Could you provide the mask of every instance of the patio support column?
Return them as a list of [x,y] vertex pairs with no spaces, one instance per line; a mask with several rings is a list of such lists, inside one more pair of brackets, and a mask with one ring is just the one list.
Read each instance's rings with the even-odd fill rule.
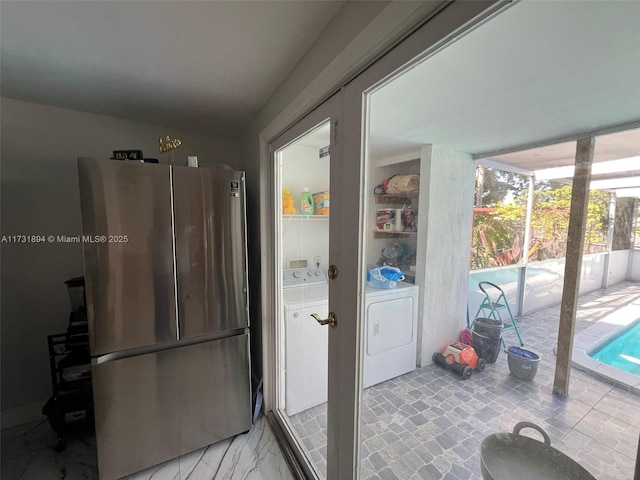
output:
[[580,279],[589,196],[589,187],[591,176],[591,167],[593,162],[595,142],[594,137],[578,139],[576,147],[575,168],[572,191],[566,251],[566,260],[558,337],[556,366],[553,390],[553,394],[561,398],[566,398],[568,394],[577,304],[579,293]]
[[523,265],[520,271],[518,290],[518,311],[517,316],[525,315],[524,306],[525,308],[526,283],[529,260],[529,252],[531,248],[531,227],[533,207],[535,183],[534,176],[531,174],[528,179],[528,190],[527,205],[525,221],[525,229],[523,245]]
[[615,192],[611,194],[609,206],[608,222],[608,226],[606,242],[606,254],[607,252],[603,273],[602,288],[607,288],[609,285],[610,268],[614,231],[617,196]]

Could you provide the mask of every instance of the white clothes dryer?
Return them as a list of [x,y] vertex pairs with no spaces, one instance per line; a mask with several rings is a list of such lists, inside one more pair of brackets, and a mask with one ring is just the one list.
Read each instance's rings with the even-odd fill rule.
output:
[[[328,284],[323,272],[315,269],[284,270],[283,294],[284,314],[284,352],[285,412],[290,416],[327,401],[328,362],[328,327],[319,325],[310,314],[315,313],[326,319],[328,313]],[[364,384],[365,388],[416,369],[418,286],[401,282],[393,289],[383,290],[366,287],[365,311]]]

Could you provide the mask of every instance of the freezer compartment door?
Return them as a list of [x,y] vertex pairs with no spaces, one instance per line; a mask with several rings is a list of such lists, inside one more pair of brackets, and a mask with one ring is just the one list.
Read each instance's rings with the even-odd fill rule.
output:
[[175,214],[177,279],[180,338],[187,338],[222,331],[248,327],[248,314],[245,208],[245,190],[244,173],[239,171],[182,167],[174,167],[173,176]]
[[251,404],[248,347],[248,334],[244,334],[140,356],[105,362],[94,366],[93,380],[99,475],[102,480],[111,480],[139,471],[251,429]]
[[176,304],[173,252],[173,237],[170,170],[169,166],[80,158],[78,162],[82,216],[87,308],[92,356],[156,344],[177,339]]

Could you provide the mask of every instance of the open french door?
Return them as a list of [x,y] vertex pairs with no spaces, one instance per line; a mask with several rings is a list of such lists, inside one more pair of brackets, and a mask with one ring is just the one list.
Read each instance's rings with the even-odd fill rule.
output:
[[[335,474],[327,473],[337,468],[336,460],[344,454],[353,459],[355,421],[350,431],[341,424],[341,408],[353,408],[355,401],[344,401],[344,373],[340,369],[345,341],[356,342],[342,334],[345,325],[357,317],[346,317],[347,303],[357,304],[357,283],[354,279],[355,268],[343,271],[342,252],[358,252],[357,239],[350,248],[342,234],[341,224],[345,221],[345,189],[345,166],[342,161],[340,147],[340,92],[294,125],[271,144],[272,179],[274,187],[273,210],[273,243],[275,251],[272,280],[276,316],[270,344],[275,352],[272,378],[273,386],[268,405],[308,477],[337,478]],[[356,383],[349,383],[348,390],[356,392]],[[356,354],[353,350],[351,358],[343,361],[355,362]]]
[[[268,326],[264,331],[265,406],[270,418],[274,418],[307,478],[356,479],[361,477],[361,424],[365,361],[364,352],[366,325],[366,270],[372,232],[369,226],[375,213],[370,201],[374,186],[370,177],[370,120],[372,95],[383,85],[417,62],[425,59],[499,9],[508,2],[457,2],[445,3],[430,20],[327,100],[271,142],[267,168],[263,170],[263,191],[271,194],[261,198],[269,202],[270,217],[263,221],[263,296],[264,319]],[[330,202],[328,216],[304,211],[301,196],[306,186],[321,210],[323,200]]]

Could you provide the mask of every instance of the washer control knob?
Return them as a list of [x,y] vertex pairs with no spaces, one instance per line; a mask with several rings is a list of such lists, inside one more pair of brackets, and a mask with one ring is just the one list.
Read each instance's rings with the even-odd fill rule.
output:
[[292,274],[294,278],[300,278],[300,272],[298,271],[294,271]]
[[313,276],[313,272],[312,271],[308,271],[307,274],[308,277],[312,277]]
[[315,276],[318,276],[316,277],[320,276],[320,272],[319,271],[315,271]]

